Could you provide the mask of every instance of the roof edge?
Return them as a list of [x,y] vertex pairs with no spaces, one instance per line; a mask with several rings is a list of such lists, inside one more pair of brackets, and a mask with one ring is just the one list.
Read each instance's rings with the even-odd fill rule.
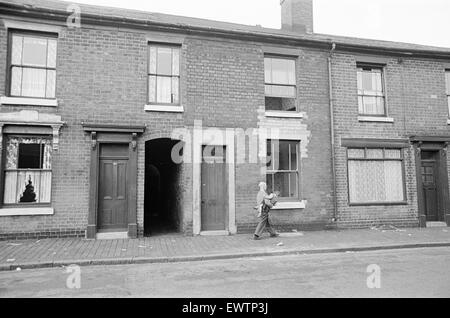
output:
[[[103,14],[83,13],[83,22],[90,25],[119,27],[142,30],[166,32],[168,31],[180,33],[229,38],[243,40],[288,45],[297,45],[327,50],[330,50],[334,43],[336,46],[336,51],[353,52],[365,54],[388,55],[392,56],[407,57],[426,58],[450,60],[450,53],[428,49],[409,49],[393,48],[364,44],[350,44],[338,40],[328,39],[310,39],[298,36],[288,34],[284,35],[266,32],[256,32],[237,30],[229,30],[218,28],[206,27],[189,25],[178,23],[172,23],[158,22],[141,19],[136,19]],[[0,2],[0,9],[3,16],[16,16],[28,18],[45,19],[61,22],[65,22],[68,16],[68,12],[58,9],[30,6],[25,4],[9,3]]]

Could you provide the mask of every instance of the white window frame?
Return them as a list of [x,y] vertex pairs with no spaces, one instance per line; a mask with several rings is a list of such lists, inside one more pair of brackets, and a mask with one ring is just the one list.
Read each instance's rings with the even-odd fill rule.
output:
[[265,109],[266,116],[273,117],[298,117],[297,115],[299,111],[298,108],[298,103],[297,70],[297,57],[290,56],[286,56],[274,54],[264,54],[264,75],[266,71],[265,65],[266,63],[266,59],[270,59],[289,60],[294,62],[294,84],[287,84],[275,83],[271,82],[267,83],[264,76],[264,89],[266,89],[266,86],[281,86],[290,87],[294,89],[294,97],[273,96],[269,96],[265,94],[265,97],[270,97],[291,98],[294,100],[295,106],[295,111],[283,110],[269,110]]
[[[151,111],[176,112],[182,112],[183,108],[181,98],[181,72],[182,46],[178,44],[160,43],[148,43],[148,58],[147,81],[147,103],[144,110]],[[162,75],[158,74],[158,69],[155,73],[151,73],[150,68],[150,53],[152,47],[159,48],[166,48],[177,49],[179,52],[178,71],[178,75]],[[153,102],[150,101],[150,76],[156,76],[156,78],[159,76],[174,78],[178,78],[178,102],[174,103],[166,103],[158,102],[157,90],[157,79],[155,85],[155,101]]]
[[[385,65],[376,64],[370,63],[363,63],[359,62],[356,67],[357,73],[357,99],[359,119],[364,119],[359,121],[375,121],[384,122],[382,120],[367,120],[367,118],[388,118],[389,120],[385,122],[390,122],[394,120],[388,117],[388,112],[386,92],[385,75]],[[358,74],[362,71],[364,73],[364,68],[369,68],[372,70],[379,70],[381,74],[381,87],[382,91],[380,95],[379,93],[373,94],[361,94],[359,88]],[[362,112],[359,105],[359,100],[360,96],[363,100],[363,104],[362,106],[364,109],[364,97],[375,97],[382,98],[383,102],[383,106],[384,114],[370,114]]]

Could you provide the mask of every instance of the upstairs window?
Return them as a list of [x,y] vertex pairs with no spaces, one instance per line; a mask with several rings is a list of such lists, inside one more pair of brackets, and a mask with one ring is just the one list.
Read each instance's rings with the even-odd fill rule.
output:
[[42,203],[49,204],[51,200],[52,162],[52,143],[51,139],[46,137],[24,136],[8,136],[6,139],[6,159],[4,173],[4,193],[3,202],[5,205],[18,204],[37,204]]
[[359,113],[360,115],[375,116],[386,116],[384,84],[383,67],[379,66],[362,65],[358,65],[357,71],[358,93],[358,99]]
[[296,68],[295,59],[291,58],[285,58],[266,56],[265,59],[265,107],[266,111],[297,111],[296,102]]
[[149,95],[149,103],[153,104],[180,105],[180,47],[176,47],[159,45],[150,45],[149,50],[149,71],[148,75]]
[[450,69],[448,69],[445,71],[446,81],[446,92],[448,104],[449,112],[449,118],[450,116]]
[[46,35],[35,33],[28,33],[10,32],[9,60],[9,95],[12,97],[20,97],[55,99],[57,41],[56,35]]
[[267,159],[268,157],[266,180],[269,192],[276,191],[280,191],[280,197],[286,199],[295,200],[299,200],[300,196],[299,195],[299,160],[300,144],[298,141],[282,140],[267,140]]

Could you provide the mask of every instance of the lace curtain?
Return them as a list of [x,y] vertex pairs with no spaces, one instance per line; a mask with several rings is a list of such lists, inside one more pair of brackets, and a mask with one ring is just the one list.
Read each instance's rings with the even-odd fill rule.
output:
[[[34,188],[33,190],[36,195],[34,201],[28,203],[50,203],[51,195],[51,188],[52,172],[50,171],[52,167],[51,163],[52,151],[52,140],[40,137],[8,137],[6,144],[6,155],[4,197],[4,204],[15,204],[20,203],[26,189],[30,182]],[[19,153],[19,144],[37,144],[42,145],[43,149],[41,157],[41,170],[37,169],[18,169]]]
[[391,202],[400,202],[404,201],[404,185],[402,167],[402,161],[364,161],[348,160],[350,203],[368,203]]

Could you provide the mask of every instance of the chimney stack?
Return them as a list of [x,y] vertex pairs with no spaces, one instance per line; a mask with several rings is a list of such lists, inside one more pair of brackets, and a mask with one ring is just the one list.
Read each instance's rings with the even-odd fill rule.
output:
[[284,30],[302,33],[313,33],[313,0],[280,0],[281,10],[281,15],[282,29]]

